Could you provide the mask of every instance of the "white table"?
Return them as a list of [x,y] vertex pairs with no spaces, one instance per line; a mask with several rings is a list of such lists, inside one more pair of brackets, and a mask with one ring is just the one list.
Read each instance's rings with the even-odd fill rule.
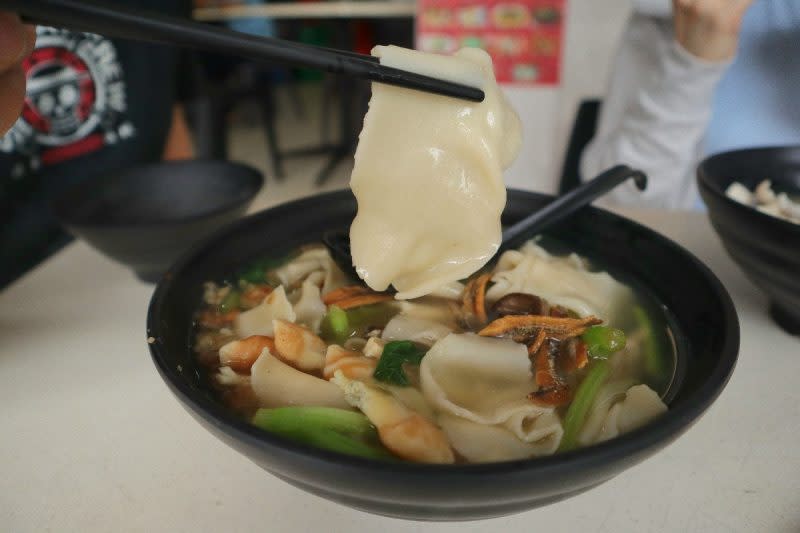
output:
[[179,405],[156,372],[145,344],[145,312],[153,288],[136,280],[131,273],[97,254],[83,243],[74,243],[0,295],[0,528],[4,531],[128,531],[411,532],[619,532],[680,531],[800,532],[800,340],[782,333],[766,316],[764,299],[728,258],[702,214],[643,211],[632,215],[685,245],[713,269],[731,292],[742,321],[741,358],[729,385],[711,409],[688,433],[661,453],[586,494],[541,509],[505,518],[460,524],[428,524],[389,519],[358,512],[305,493],[269,475],[202,429]]

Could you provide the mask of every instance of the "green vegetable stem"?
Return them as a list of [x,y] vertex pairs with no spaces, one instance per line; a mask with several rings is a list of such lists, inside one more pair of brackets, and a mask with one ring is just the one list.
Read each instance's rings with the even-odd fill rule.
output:
[[334,305],[330,306],[327,314],[323,318],[320,328],[322,339],[333,343],[341,344],[350,337],[366,334],[368,329],[373,327],[382,328],[397,311],[395,305],[380,303],[371,305],[356,307],[345,311]]
[[624,348],[626,344],[626,337],[624,332],[619,329],[606,326],[594,326],[587,329],[582,335],[582,339],[587,345],[587,350],[590,357],[597,359],[607,359],[611,354]]
[[255,426],[294,441],[328,450],[361,457],[379,459],[390,459],[394,457],[380,443],[376,429],[363,414],[342,409],[326,407],[280,407],[282,408],[259,409],[251,420]]
[[661,347],[658,342],[652,320],[645,310],[639,306],[633,307],[633,315],[638,325],[642,330],[644,334],[642,345],[644,356],[645,371],[650,377],[659,380],[664,379],[665,369],[665,365],[664,358]]
[[328,313],[324,316],[320,326],[322,337],[327,340],[340,344],[344,342],[351,335],[351,330],[347,313],[337,306],[333,305],[328,308]]
[[604,360],[598,360],[592,364],[586,376],[579,386],[564,418],[564,432],[558,451],[568,451],[576,447],[579,433],[583,426],[590,409],[601,387],[606,380],[610,371],[610,364]]
[[239,308],[240,303],[240,299],[241,293],[237,290],[231,288],[227,295],[225,296],[220,304],[220,310],[223,314],[234,310]]
[[403,368],[403,364],[410,364],[419,365],[426,352],[410,341],[393,341],[385,345],[380,359],[373,375],[375,379],[387,383],[400,386],[408,386],[409,382],[408,378]]

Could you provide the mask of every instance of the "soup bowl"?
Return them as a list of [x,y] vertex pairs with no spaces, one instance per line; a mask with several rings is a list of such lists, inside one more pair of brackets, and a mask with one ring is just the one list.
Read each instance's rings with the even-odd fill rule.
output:
[[66,189],[53,203],[54,213],[66,229],[108,257],[131,268],[139,279],[154,283],[180,255],[194,244],[243,214],[263,185],[263,177],[256,169],[242,164],[219,160],[181,160],[141,165],[116,174],[99,176]]
[[[301,445],[261,430],[234,416],[217,400],[190,346],[193,313],[201,302],[203,281],[222,279],[255,258],[274,251],[277,256],[305,243],[319,241],[324,231],[347,228],[355,215],[357,205],[350,191],[339,191],[288,203],[251,216],[228,227],[175,263],[158,285],[151,301],[147,323],[148,341],[155,366],[176,397],[200,424],[265,470],[306,491],[355,508],[379,514],[418,520],[466,520],[492,517],[523,511],[576,495],[599,484],[652,455],[685,432],[701,416],[722,391],[734,367],[740,343],[737,316],[728,294],[714,275],[686,250],[651,230],[619,216],[592,207],[582,211],[547,234],[569,244],[649,292],[670,310],[681,371],[666,397],[670,410],[652,423],[604,443],[547,457],[497,463],[446,465],[433,465],[377,461],[347,456]],[[505,223],[513,223],[553,199],[549,196],[511,190],[503,217]]]
[[730,151],[712,156],[701,163],[698,168],[699,190],[708,208],[709,217],[725,248],[750,280],[764,292],[768,299],[770,316],[786,331],[800,336],[800,229],[800,225],[761,212],[726,196],[726,189],[736,180],[752,191],[763,179],[770,179],[776,191],[800,197],[800,147],[771,147]]

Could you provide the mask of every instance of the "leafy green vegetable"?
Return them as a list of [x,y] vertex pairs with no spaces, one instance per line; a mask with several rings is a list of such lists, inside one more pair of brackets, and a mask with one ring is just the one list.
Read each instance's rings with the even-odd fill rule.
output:
[[374,379],[391,384],[401,386],[408,386],[409,382],[408,378],[403,369],[403,364],[410,364],[419,365],[425,353],[425,352],[410,341],[394,341],[386,344],[383,350],[381,357],[373,374]]
[[350,324],[347,312],[337,306],[333,305],[329,307],[328,312],[323,318],[320,327],[321,334],[323,339],[340,344],[344,342],[350,336],[351,332]]
[[362,457],[380,459],[392,459],[393,457],[380,443],[376,429],[363,414],[341,409],[326,407],[283,407],[268,409],[258,409],[252,420],[253,424],[260,428],[298,442],[333,451]]
[[639,306],[633,307],[633,315],[638,325],[642,330],[644,334],[642,345],[644,355],[645,371],[651,378],[663,379],[665,372],[665,361],[663,351],[656,337],[655,329],[652,320],[644,309]]
[[587,345],[587,350],[590,357],[597,359],[607,359],[611,354],[624,348],[626,343],[626,337],[624,332],[619,329],[606,326],[594,326],[587,329],[582,335],[582,339]]
[[569,406],[563,422],[564,432],[559,447],[559,451],[568,451],[576,447],[578,436],[598,392],[610,373],[610,364],[604,360],[599,360],[593,363],[585,377],[578,387],[574,398]]
[[239,278],[248,282],[253,283],[263,283],[265,280],[265,270],[260,265],[256,264],[246,269],[240,273]]
[[238,290],[231,288],[227,295],[225,296],[220,304],[220,311],[224,313],[238,309],[240,304],[240,298],[241,294]]

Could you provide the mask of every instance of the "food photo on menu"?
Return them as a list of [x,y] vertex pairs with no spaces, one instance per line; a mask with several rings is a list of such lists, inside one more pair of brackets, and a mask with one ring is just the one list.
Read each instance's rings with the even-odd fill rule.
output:
[[800,14],[792,0],[635,0],[601,8],[585,0],[441,0],[350,2],[0,0],[0,340],[0,386],[7,398],[0,454],[8,459],[0,518],[10,531],[218,530],[445,531],[447,522],[488,531],[568,530],[605,531],[797,531],[796,498],[800,463],[791,459],[799,396],[793,382],[800,368],[800,126],[790,100],[800,89]]

